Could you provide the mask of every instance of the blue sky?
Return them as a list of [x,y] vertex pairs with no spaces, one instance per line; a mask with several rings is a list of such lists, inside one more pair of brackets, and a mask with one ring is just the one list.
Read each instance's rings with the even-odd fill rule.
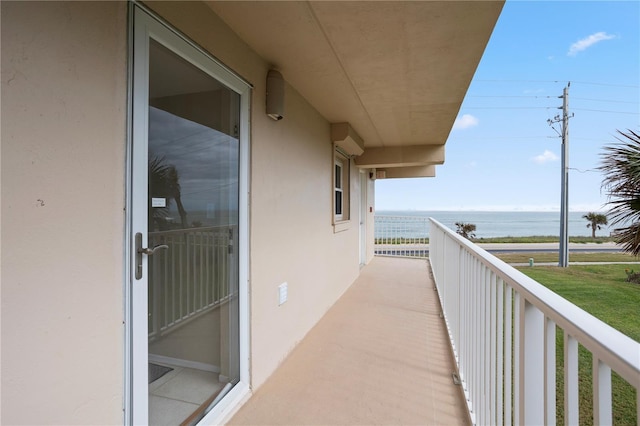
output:
[[[569,112],[575,115],[569,121],[569,208],[573,211],[606,211],[606,194],[601,191],[602,173],[592,170],[599,165],[603,146],[616,142],[616,130],[640,130],[640,1],[511,1],[507,0],[446,144],[445,165],[437,166],[435,178],[376,180],[376,210],[488,210],[557,211],[560,205],[560,176],[561,139],[547,121],[560,113],[562,91],[569,81]],[[561,132],[560,122],[553,126]]]

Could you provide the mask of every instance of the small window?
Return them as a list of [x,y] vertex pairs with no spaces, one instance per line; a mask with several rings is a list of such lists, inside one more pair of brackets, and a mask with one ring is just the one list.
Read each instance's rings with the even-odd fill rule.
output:
[[342,186],[342,172],[344,167],[342,162],[336,159],[335,168],[335,216],[337,220],[342,220],[343,212],[343,198],[344,194]]
[[334,222],[345,221],[349,219],[349,158],[336,151],[334,158]]

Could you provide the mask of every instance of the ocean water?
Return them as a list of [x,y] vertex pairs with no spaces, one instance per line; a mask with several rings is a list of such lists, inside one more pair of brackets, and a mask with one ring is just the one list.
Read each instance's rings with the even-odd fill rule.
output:
[[[476,237],[481,238],[514,236],[547,236],[560,234],[560,212],[528,212],[466,211],[389,211],[377,210],[376,216],[405,216],[432,217],[444,225],[455,231],[455,222],[471,223],[476,225]],[[586,227],[588,222],[582,217],[588,212],[569,212],[568,223],[568,230],[569,236],[591,236],[591,228]],[[608,236],[612,229],[604,224],[601,229],[596,231],[596,236]]]

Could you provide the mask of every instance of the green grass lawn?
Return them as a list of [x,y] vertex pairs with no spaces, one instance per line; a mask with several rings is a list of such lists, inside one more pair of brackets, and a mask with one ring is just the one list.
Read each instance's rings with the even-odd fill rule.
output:
[[[477,238],[472,240],[475,243],[548,243],[559,242],[559,236],[538,236],[516,237],[507,236],[505,237]],[[597,243],[612,242],[615,240],[611,237],[597,237],[595,238],[583,236],[569,236],[569,243]]]
[[[583,252],[569,253],[569,262],[640,262],[640,258],[626,253],[618,252]],[[494,255],[507,263],[528,263],[530,258],[534,258],[534,263],[539,263],[558,262],[558,252],[542,252],[534,253],[530,252],[522,253],[512,252],[514,253],[498,253]],[[634,268],[640,272],[640,266],[631,265],[627,268]]]
[[[579,265],[566,268],[540,266],[536,267],[520,267],[519,270],[598,318],[640,343],[640,285],[625,282],[626,276],[625,269],[630,269],[628,265]],[[636,390],[614,373],[612,373],[614,424],[625,425],[636,425]],[[590,353],[580,346],[579,355],[580,397],[580,425],[593,425],[592,412],[592,358]],[[556,341],[557,351],[557,400],[558,424],[563,424],[563,378],[562,374],[563,358],[563,332],[558,331]]]

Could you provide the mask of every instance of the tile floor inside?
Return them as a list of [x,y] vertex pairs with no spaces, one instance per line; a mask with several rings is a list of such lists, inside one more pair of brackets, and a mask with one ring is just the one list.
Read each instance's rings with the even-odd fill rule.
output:
[[220,390],[225,384],[218,382],[218,373],[199,370],[191,368],[181,367],[162,363],[174,369],[150,384],[149,385],[149,424],[158,426],[169,425],[179,425],[205,402],[212,395]]

